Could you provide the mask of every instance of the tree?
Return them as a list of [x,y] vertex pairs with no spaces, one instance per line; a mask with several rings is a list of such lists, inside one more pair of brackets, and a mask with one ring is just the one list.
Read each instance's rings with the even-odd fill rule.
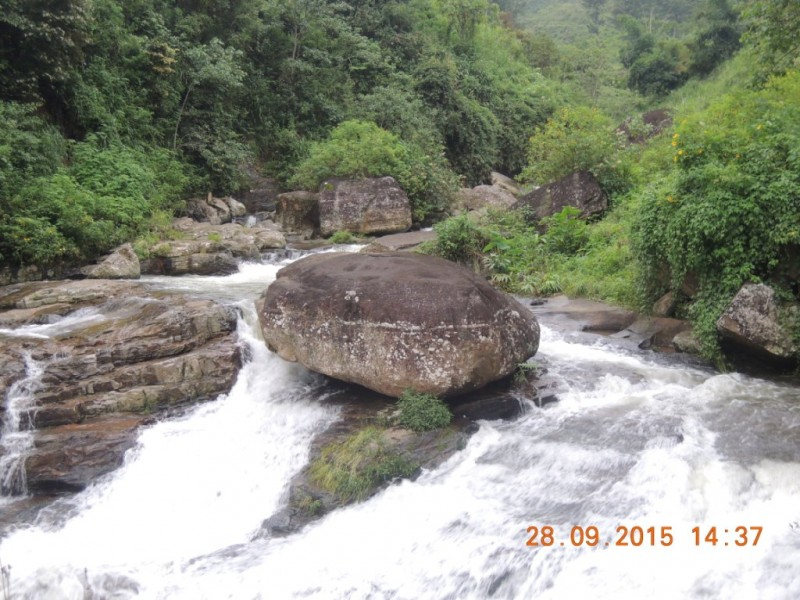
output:
[[768,73],[783,73],[795,64],[800,54],[800,3],[795,0],[750,0],[743,13],[743,17],[747,25],[745,40],[757,49]]
[[5,0],[0,15],[0,99],[27,102],[45,102],[50,113],[60,118],[68,111],[63,98],[63,86],[82,61],[87,29],[87,8],[85,0]]
[[[182,87],[182,100],[176,115],[172,143],[173,150],[180,148],[189,152],[206,167],[210,175],[211,188],[224,192],[229,192],[236,188],[239,168],[246,160],[249,154],[245,146],[238,141],[236,118],[238,111],[229,106],[230,95],[241,86],[245,74],[240,65],[242,52],[226,46],[216,38],[207,44],[188,47],[181,55],[179,70]],[[183,132],[182,143],[178,144],[180,132]]]
[[738,25],[738,15],[731,7],[728,0],[707,0],[704,7],[698,14],[697,19],[700,24],[699,30],[690,46],[692,52],[691,65],[690,69],[692,73],[703,76],[708,74],[718,65],[729,58],[739,49],[741,32]]
[[628,80],[628,87],[637,91],[641,94],[647,96],[662,96],[679,87],[686,81],[686,75],[685,68],[681,63],[677,47],[662,44],[651,51],[641,56],[631,65]]
[[600,22],[600,13],[608,0],[581,0],[583,5],[585,6],[591,17],[595,27],[599,26]]

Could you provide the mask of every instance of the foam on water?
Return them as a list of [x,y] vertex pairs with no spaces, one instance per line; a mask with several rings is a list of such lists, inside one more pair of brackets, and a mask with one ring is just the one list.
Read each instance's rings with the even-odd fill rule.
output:
[[[538,360],[561,385],[558,402],[530,411],[514,422],[484,422],[463,450],[433,471],[391,487],[366,502],[333,512],[286,539],[252,538],[263,520],[281,505],[288,481],[306,463],[311,438],[336,417],[316,402],[316,378],[269,353],[257,336],[252,302],[246,302],[239,332],[251,355],[231,393],[176,420],[160,423],[144,431],[122,468],[73,499],[72,516],[61,523],[45,523],[10,533],[0,544],[0,557],[13,567],[12,591],[19,598],[83,598],[87,589],[97,598],[243,599],[270,598],[368,599],[517,598],[677,598],[792,599],[800,597],[800,398],[798,389],[740,375],[721,375],[672,363],[666,358],[623,350],[606,340],[580,342],[544,327]],[[671,529],[672,545],[617,546],[619,527]],[[202,288],[263,284],[274,276],[275,265],[256,265],[215,282],[203,277]],[[573,547],[568,536],[573,526],[597,526],[601,541],[598,547]],[[526,547],[530,525],[554,527],[557,542],[551,547]],[[764,527],[758,545],[735,546],[737,527]],[[692,529],[699,526],[703,538],[711,526],[717,527],[719,544],[696,543]]]

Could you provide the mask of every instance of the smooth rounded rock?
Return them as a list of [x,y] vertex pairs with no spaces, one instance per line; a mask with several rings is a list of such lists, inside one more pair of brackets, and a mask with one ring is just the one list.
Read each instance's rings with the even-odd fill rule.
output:
[[511,297],[493,288],[482,278],[466,268],[438,258],[410,253],[395,252],[366,254],[325,253],[305,258],[281,270],[258,309],[266,344],[284,359],[301,363],[309,369],[395,397],[407,389],[439,395],[456,395],[476,389],[507,375],[538,350],[539,327],[533,314]]

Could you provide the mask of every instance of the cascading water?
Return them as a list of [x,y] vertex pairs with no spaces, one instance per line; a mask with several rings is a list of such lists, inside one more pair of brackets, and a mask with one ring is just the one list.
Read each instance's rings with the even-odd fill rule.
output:
[[[161,598],[211,599],[302,598],[424,599],[465,598],[688,598],[791,599],[800,597],[800,403],[798,388],[739,375],[721,375],[682,363],[673,357],[629,351],[602,338],[554,331],[545,322],[538,360],[561,385],[558,402],[530,410],[514,422],[484,422],[465,448],[436,469],[389,488],[368,501],[334,512],[285,539],[254,538],[263,519],[280,506],[289,479],[306,462],[311,438],[337,416],[317,403],[319,379],[269,353],[259,339],[249,301],[239,331],[252,356],[229,394],[182,417],[147,428],[122,468],[64,504],[63,517],[11,532],[0,543],[0,559],[13,566],[13,598]],[[175,285],[194,286],[197,293],[254,292],[275,275],[273,265],[250,265],[231,278],[180,280]],[[619,527],[648,529],[669,527],[674,542],[619,546]],[[571,544],[573,527],[598,527],[598,546]],[[527,546],[529,526],[554,528],[551,545]],[[736,527],[748,527],[749,543],[738,547]],[[755,527],[764,528],[756,546],[752,544]],[[706,534],[715,526],[717,544]]]
[[5,395],[5,409],[0,437],[0,495],[21,494],[27,493],[24,461],[33,445],[33,426],[29,412],[34,408],[35,402],[34,394],[41,384],[41,378],[43,371],[42,365],[28,355],[25,359],[25,377],[11,385]]

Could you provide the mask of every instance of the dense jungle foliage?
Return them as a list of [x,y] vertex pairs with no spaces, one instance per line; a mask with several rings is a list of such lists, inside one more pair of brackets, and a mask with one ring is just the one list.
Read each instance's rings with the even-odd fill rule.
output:
[[[253,173],[275,178],[287,188],[314,189],[329,176],[394,175],[409,193],[417,223],[443,216],[457,187],[485,183],[493,169],[535,186],[578,169],[593,171],[610,197],[610,209],[600,221],[586,224],[568,209],[535,228],[521,215],[492,213],[480,220],[458,217],[438,224],[440,253],[469,262],[507,290],[544,294],[562,291],[643,307],[669,289],[678,295],[678,314],[693,318],[709,356],[719,356],[712,323],[742,281],[772,281],[786,299],[798,294],[789,266],[800,245],[800,155],[798,59],[800,52],[800,3],[793,0],[496,0],[175,0],[3,0],[0,15],[0,266],[47,265],[93,259],[119,243],[165,227],[191,194],[238,193]],[[650,131],[637,115],[653,107],[671,110],[675,127],[643,143],[630,144],[614,130],[626,118],[629,129],[646,138]],[[692,298],[681,291],[687,276],[697,282]]]
[[485,180],[493,167],[515,175],[525,165],[527,138],[550,115],[556,104],[551,84],[538,72],[526,44],[529,36],[502,23],[497,6],[484,0],[349,1],[286,0],[4,0],[0,20],[0,256],[7,263],[37,263],[91,257],[144,230],[151,215],[180,208],[180,201],[192,193],[231,193],[245,184],[244,173],[252,168],[294,185],[316,186],[323,153],[347,152],[358,127],[376,142],[350,175],[387,171],[411,188],[418,218],[444,204],[461,179],[471,186]]

